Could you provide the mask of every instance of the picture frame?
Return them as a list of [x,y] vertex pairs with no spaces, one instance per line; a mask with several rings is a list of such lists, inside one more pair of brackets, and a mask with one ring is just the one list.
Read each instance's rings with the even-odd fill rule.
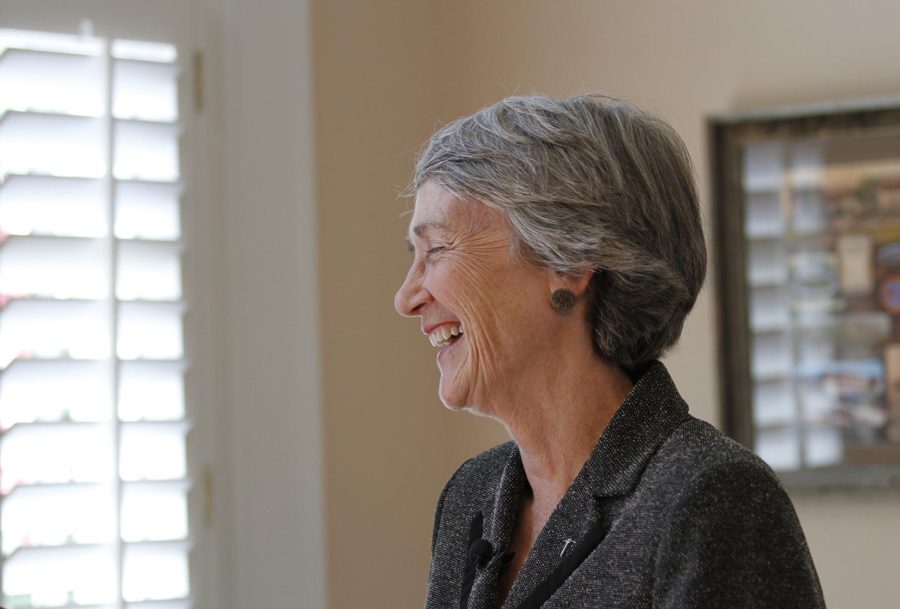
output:
[[758,453],[778,474],[791,489],[900,489],[900,97],[716,115],[708,120],[713,202],[721,399],[725,432]]

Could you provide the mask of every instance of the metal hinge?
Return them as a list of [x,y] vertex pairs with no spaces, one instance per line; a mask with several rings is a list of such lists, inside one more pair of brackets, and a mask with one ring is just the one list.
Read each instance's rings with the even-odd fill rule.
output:
[[211,466],[207,464],[203,470],[203,504],[204,524],[207,526],[212,526],[214,522],[214,496],[213,475]]
[[194,105],[196,113],[201,113],[204,108],[205,97],[204,82],[204,57],[202,51],[195,51],[193,55],[194,98]]

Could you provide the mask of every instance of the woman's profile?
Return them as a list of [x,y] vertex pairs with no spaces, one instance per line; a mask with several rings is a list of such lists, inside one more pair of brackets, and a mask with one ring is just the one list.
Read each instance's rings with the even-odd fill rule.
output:
[[412,187],[416,196],[408,237],[414,260],[394,302],[400,314],[420,319],[422,331],[438,351],[439,397],[448,408],[476,412],[502,422],[513,440],[470,459],[448,480],[436,507],[426,608],[675,608],[825,607],[818,578],[792,504],[772,471],[758,457],[690,414],[660,358],[677,341],[706,275],[706,250],[690,161],[682,141],[667,124],[623,101],[600,95],[584,95],[558,101],[539,96],[510,98],[440,128],[420,154]]

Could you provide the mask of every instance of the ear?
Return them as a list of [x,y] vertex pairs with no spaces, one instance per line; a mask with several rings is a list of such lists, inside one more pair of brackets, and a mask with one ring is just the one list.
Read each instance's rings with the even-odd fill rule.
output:
[[551,293],[558,289],[567,289],[574,293],[577,298],[583,295],[587,290],[594,274],[593,270],[588,269],[579,274],[573,275],[559,273],[555,271],[550,271],[550,278],[549,285]]

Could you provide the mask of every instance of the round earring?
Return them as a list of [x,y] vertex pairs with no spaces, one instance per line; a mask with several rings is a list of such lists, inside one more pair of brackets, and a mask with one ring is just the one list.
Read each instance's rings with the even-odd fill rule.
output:
[[575,296],[573,292],[564,288],[555,290],[551,295],[550,302],[553,309],[560,314],[565,314],[573,308],[575,303]]

